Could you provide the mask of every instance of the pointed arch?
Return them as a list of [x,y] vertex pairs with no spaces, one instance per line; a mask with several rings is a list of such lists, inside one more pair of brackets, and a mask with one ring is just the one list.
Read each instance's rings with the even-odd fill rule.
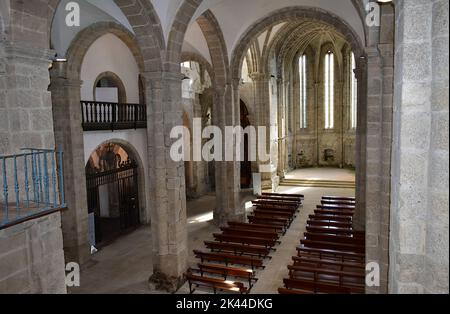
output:
[[227,49],[223,33],[217,20],[213,13],[209,10],[207,10],[196,20],[206,40],[212,60],[212,64],[215,75],[216,87],[222,87],[230,83],[229,67],[229,63]]
[[231,66],[231,73],[232,77],[237,79],[240,78],[240,71],[245,55],[252,40],[261,34],[268,28],[272,27],[281,22],[289,21],[293,21],[306,18],[321,21],[326,24],[334,26],[337,30],[341,32],[346,39],[351,45],[353,50],[358,57],[365,55],[363,45],[359,37],[355,31],[350,25],[334,14],[322,9],[302,6],[296,6],[294,7],[286,7],[271,13],[265,17],[257,21],[247,29],[247,31],[242,35],[232,53]]

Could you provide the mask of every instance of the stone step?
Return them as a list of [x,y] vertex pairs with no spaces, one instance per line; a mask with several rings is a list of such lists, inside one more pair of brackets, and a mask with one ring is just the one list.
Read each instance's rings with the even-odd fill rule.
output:
[[344,181],[322,180],[310,180],[304,179],[306,180],[298,179],[283,179],[280,184],[282,186],[286,186],[307,187],[311,187],[334,188],[355,188],[355,182],[351,181]]

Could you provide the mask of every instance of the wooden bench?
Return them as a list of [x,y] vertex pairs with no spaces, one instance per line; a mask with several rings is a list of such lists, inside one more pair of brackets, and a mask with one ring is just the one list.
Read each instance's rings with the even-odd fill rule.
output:
[[266,221],[264,222],[268,224],[272,224],[274,223],[278,225],[289,226],[290,222],[290,219],[287,218],[275,217],[272,215],[267,215],[259,213],[256,215],[250,215],[248,216],[249,222],[254,217],[262,221]]
[[321,204],[326,205],[334,205],[355,206],[356,204],[356,202],[352,200],[338,200],[322,199],[321,202]]
[[286,207],[292,207],[298,210],[299,204],[295,202],[281,202],[274,200],[255,200],[251,203],[255,206],[259,205],[268,207],[267,206]]
[[300,204],[302,203],[302,199],[297,198],[293,197],[287,197],[273,196],[263,195],[258,197],[259,200],[274,200],[282,202],[285,201],[292,201],[298,203],[296,204]]
[[271,251],[267,248],[263,246],[244,245],[240,244],[232,243],[217,242],[209,241],[205,241],[204,243],[206,247],[212,251],[233,253],[235,255],[243,255],[256,256],[260,258],[272,258],[269,255]]
[[321,225],[323,226],[316,226],[307,224],[306,229],[307,231],[313,233],[324,233],[329,234],[344,235],[358,237],[363,237],[365,236],[364,232],[356,231],[351,228],[346,228],[330,226],[329,224]]
[[301,272],[319,274],[329,275],[330,277],[334,276],[339,277],[346,277],[351,278],[356,280],[349,280],[355,283],[363,283],[366,276],[365,269],[361,268],[352,269],[352,268],[345,270],[334,269],[320,266],[306,265],[304,264],[288,265],[288,269],[290,273],[290,278],[296,278],[297,275],[296,272]]
[[305,266],[322,267],[326,267],[339,270],[358,270],[364,273],[365,271],[365,264],[360,262],[350,261],[340,261],[331,259],[323,258],[319,258],[314,256],[306,255],[299,256],[293,256],[292,259],[295,266],[301,266],[299,265]]
[[346,216],[353,217],[354,213],[354,211],[340,210],[331,210],[317,209],[313,212],[316,214],[330,215],[337,216]]
[[266,192],[261,194],[264,196],[270,196],[287,197],[295,197],[299,199],[304,199],[304,195],[300,194],[291,194],[275,193],[270,193]]
[[350,216],[328,215],[330,214],[313,214],[308,216],[309,220],[313,220],[328,221],[343,222],[352,224],[352,217]]
[[322,199],[325,200],[335,200],[352,201],[356,201],[355,197],[349,197],[333,196],[323,196]]
[[230,264],[250,266],[253,270],[256,268],[264,268],[263,262],[262,258],[251,257],[222,253],[211,253],[194,250],[195,257],[200,259],[202,264],[205,261],[209,261],[222,262],[227,266]]
[[301,295],[310,294],[314,294],[313,292],[309,291],[305,291],[293,289],[282,288],[278,288],[278,292],[279,294],[294,295]]
[[338,228],[343,228],[348,229],[352,228],[352,223],[344,222],[340,221],[328,220],[311,219],[309,220],[308,221],[308,225],[311,226],[326,226]]
[[240,282],[231,282],[219,279],[199,276],[194,275],[190,273],[186,273],[185,277],[188,282],[189,286],[190,294],[193,294],[195,290],[192,285],[194,285],[198,287],[201,286],[212,288],[215,295],[218,290],[223,291],[235,292],[241,294],[248,293],[248,289]]
[[364,246],[365,242],[365,237],[354,237],[343,235],[339,235],[324,233],[317,233],[305,232],[304,235],[306,240],[312,240],[324,242],[330,242],[343,243],[357,245]]
[[191,269],[191,271],[198,272],[203,277],[205,273],[210,274],[218,275],[222,277],[226,280],[230,277],[237,278],[245,279],[248,283],[248,287],[250,288],[253,286],[253,282],[255,282],[258,280],[255,276],[255,272],[253,270],[226,266],[214,264],[197,264],[198,269]]
[[345,205],[327,204],[323,204],[321,205],[316,205],[316,208],[319,209],[323,209],[340,210],[354,210],[357,208],[353,205]]
[[[323,268],[319,268],[300,266],[288,266],[289,273],[291,279],[295,279],[310,280],[316,282],[321,282],[330,284],[334,284],[340,287],[348,288],[352,291],[355,292],[359,291],[364,288],[365,284],[364,282],[365,276],[365,272],[342,271]],[[352,289],[357,289],[356,291]]]
[[332,259],[344,262],[359,262],[364,263],[365,259],[365,253],[349,252],[341,251],[330,249],[319,248],[315,248],[303,246],[297,246],[297,251],[299,256],[312,256],[317,257],[321,259],[325,258],[328,259]]
[[269,225],[259,224],[252,224],[248,223],[234,222],[230,221],[226,224],[231,227],[238,228],[242,228],[258,230],[271,231],[281,233],[284,231],[284,228],[280,226]]
[[248,219],[250,223],[259,224],[271,225],[284,228],[285,231],[288,225],[288,221],[284,219],[282,220],[277,220],[270,218],[259,217],[253,216],[250,215],[249,217],[248,215]]
[[292,289],[318,294],[351,294],[351,289],[345,287],[341,287],[334,285],[323,283],[310,281],[306,280],[290,279],[284,279],[283,281],[286,288],[288,289]]
[[342,222],[351,223],[352,221],[352,217],[350,216],[331,215],[329,214],[312,214],[314,215],[310,215],[309,218],[311,220],[321,220],[323,221],[327,220],[338,221]]
[[215,240],[217,241],[224,242],[236,243],[254,245],[259,245],[264,246],[267,248],[271,248],[271,249],[276,245],[276,241],[272,239],[268,239],[252,237],[235,235],[224,234],[220,234],[214,233],[213,235]]
[[252,211],[255,216],[262,215],[267,215],[275,217],[279,217],[289,219],[291,222],[295,217],[293,214],[293,213],[278,211],[272,211],[265,209],[256,209]]
[[255,209],[270,211],[275,211],[280,212],[289,213],[292,215],[294,215],[297,211],[297,209],[293,208],[280,207],[272,206],[257,205],[256,207],[255,205]]
[[303,239],[305,240],[301,240],[301,244],[307,247],[325,249],[335,250],[337,251],[350,252],[361,253],[365,252],[365,247],[360,245],[345,243],[341,243],[324,241],[320,241],[308,239]]
[[224,234],[235,235],[252,237],[259,238],[274,240],[278,240],[279,236],[279,234],[275,232],[255,231],[256,230],[228,227],[222,227],[220,228],[223,233]]

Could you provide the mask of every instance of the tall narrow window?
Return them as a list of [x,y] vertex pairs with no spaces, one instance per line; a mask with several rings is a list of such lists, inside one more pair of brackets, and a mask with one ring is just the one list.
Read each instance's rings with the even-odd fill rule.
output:
[[325,78],[324,82],[325,86],[324,87],[325,93],[324,97],[325,101],[324,100],[325,110],[325,128],[330,129],[334,128],[334,55],[332,52],[328,52],[325,56],[324,69],[325,73],[324,74]]
[[354,129],[357,127],[357,101],[358,93],[357,80],[355,72],[356,68],[356,62],[355,57],[353,51],[351,54],[351,97],[350,108],[351,124],[351,128]]
[[307,62],[306,55],[304,55],[299,58],[299,73],[300,81],[299,79],[300,91],[300,128],[302,129],[306,129],[307,127]]

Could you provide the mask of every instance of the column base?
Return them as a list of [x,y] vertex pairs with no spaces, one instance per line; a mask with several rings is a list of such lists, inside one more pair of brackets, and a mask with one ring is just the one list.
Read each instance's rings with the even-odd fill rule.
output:
[[262,183],[262,190],[270,190],[275,192],[278,188],[280,183],[280,177],[276,175],[274,176],[273,176],[269,179],[263,180]]
[[186,281],[183,276],[179,277],[172,277],[156,270],[149,279],[148,284],[151,291],[165,291],[169,293],[174,293],[180,289]]

